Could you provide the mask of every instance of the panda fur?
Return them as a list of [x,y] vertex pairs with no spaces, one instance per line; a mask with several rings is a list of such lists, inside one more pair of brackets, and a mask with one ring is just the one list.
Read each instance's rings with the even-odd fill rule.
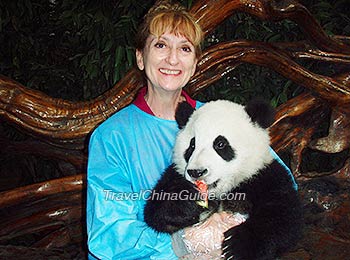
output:
[[[302,223],[301,205],[291,177],[285,167],[275,160],[271,153],[269,133],[267,128],[272,124],[274,116],[273,110],[267,103],[255,100],[246,106],[223,100],[208,102],[197,110],[193,110],[187,103],[180,103],[175,116],[180,129],[176,139],[173,156],[173,163],[164,173],[157,183],[145,205],[144,216],[145,222],[156,231],[171,234],[179,230],[202,221],[215,212],[225,211],[234,213],[238,212],[248,215],[247,220],[241,224],[230,229],[224,233],[224,240],[222,244],[222,251],[226,259],[244,260],[257,259],[274,259],[294,246],[300,238]],[[208,185],[208,191],[210,195],[209,208],[200,207],[193,198],[200,198],[199,192],[193,183],[197,180],[204,180]],[[245,194],[245,201],[229,200],[227,194]],[[162,197],[158,194],[173,194],[169,197]],[[186,194],[188,199],[181,198],[180,194]]]

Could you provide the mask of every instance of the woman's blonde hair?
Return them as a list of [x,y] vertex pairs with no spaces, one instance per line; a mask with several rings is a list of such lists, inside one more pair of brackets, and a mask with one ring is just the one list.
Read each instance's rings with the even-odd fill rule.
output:
[[151,34],[159,37],[166,32],[170,31],[169,32],[174,34],[183,36],[194,45],[197,58],[201,55],[201,43],[203,39],[203,32],[201,28],[194,19],[187,11],[184,7],[177,3],[173,3],[169,0],[165,1],[163,0],[161,1],[157,1],[155,5],[151,8],[147,14],[145,15],[144,20],[136,36],[136,49],[143,50],[145,46],[147,38]]

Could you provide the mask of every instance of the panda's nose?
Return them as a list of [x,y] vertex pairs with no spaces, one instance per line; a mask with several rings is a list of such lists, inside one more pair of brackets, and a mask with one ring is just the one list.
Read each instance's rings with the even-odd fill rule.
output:
[[207,169],[188,169],[187,172],[192,178],[198,178],[202,176],[207,173]]

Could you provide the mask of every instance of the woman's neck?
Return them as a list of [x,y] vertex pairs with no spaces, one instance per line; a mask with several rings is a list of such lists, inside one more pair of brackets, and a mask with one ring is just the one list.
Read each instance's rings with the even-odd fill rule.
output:
[[162,91],[163,92],[157,91],[151,88],[148,88],[148,90],[144,98],[150,108],[154,114],[156,116],[160,118],[171,120],[175,120],[175,113],[177,106],[179,102],[185,101],[185,97],[181,96],[182,89],[177,90],[179,91],[172,92]]

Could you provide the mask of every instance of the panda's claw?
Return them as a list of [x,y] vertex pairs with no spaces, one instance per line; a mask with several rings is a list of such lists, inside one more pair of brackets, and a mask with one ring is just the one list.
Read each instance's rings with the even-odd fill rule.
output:
[[230,240],[232,237],[232,235],[229,236],[224,238],[224,241]]
[[228,260],[229,259],[233,259],[234,257],[234,256],[231,251],[224,251],[222,255],[224,258],[224,259]]

